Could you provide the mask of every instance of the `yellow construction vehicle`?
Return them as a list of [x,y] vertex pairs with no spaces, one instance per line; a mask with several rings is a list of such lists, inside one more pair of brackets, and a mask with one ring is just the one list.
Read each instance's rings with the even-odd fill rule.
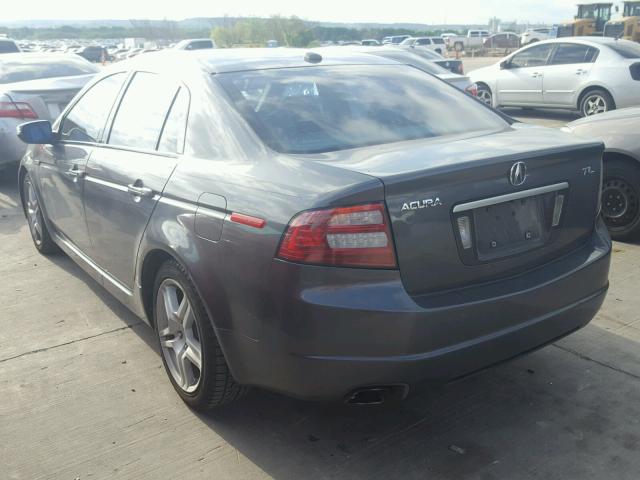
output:
[[640,42],[640,1],[636,0],[634,1],[625,1],[624,5],[622,18],[620,18],[607,22],[604,29],[604,36],[609,37],[620,38],[633,41]]
[[555,37],[582,36],[602,36],[605,25],[611,18],[611,11],[613,3],[588,3],[586,4],[578,4],[578,13],[573,20],[559,24],[554,27]]

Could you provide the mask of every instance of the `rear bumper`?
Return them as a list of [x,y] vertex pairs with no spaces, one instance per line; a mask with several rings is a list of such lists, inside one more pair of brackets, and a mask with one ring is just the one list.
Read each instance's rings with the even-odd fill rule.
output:
[[[322,400],[340,400],[359,387],[405,384],[412,388],[421,383],[442,383],[533,350],[586,325],[600,308],[607,290],[611,243],[603,224],[600,220],[587,245],[552,263],[509,280],[431,296],[411,297],[405,292],[397,272],[375,272],[352,269],[336,269],[329,278],[325,268],[304,266],[276,261],[273,266],[273,281],[265,307],[262,334],[259,339],[249,339],[233,331],[217,331],[233,374],[240,383],[257,385],[302,398]],[[371,273],[373,277],[364,282],[362,277]]]

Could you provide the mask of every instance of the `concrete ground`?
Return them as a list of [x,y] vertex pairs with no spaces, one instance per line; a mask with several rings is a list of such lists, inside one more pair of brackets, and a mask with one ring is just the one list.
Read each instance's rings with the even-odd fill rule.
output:
[[637,294],[640,245],[616,243],[611,274],[611,289],[602,311],[589,326],[567,338],[530,355],[387,408],[349,408],[344,406],[306,403],[257,389],[235,406],[207,415],[194,414],[178,399],[164,373],[152,331],[121,306],[65,256],[44,258],[35,251],[20,209],[13,179],[0,180],[0,471],[0,479],[265,479],[511,479],[640,479],[640,299]]

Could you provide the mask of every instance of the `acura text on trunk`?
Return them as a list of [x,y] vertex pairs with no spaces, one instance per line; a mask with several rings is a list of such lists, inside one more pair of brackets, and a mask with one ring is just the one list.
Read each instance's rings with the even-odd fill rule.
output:
[[46,120],[23,124],[18,135],[31,145],[20,167],[20,187],[25,211],[36,248],[45,254],[61,249],[157,331],[167,375],[184,401],[198,410],[219,406],[240,397],[248,386],[258,386],[309,399],[372,403],[403,396],[418,386],[450,380],[542,346],[587,324],[601,305],[607,291],[611,243],[599,215],[602,144],[578,139],[559,131],[513,123],[462,92],[417,69],[376,56],[349,52],[327,55],[290,49],[156,53],[112,66],[81,91],[52,126]]

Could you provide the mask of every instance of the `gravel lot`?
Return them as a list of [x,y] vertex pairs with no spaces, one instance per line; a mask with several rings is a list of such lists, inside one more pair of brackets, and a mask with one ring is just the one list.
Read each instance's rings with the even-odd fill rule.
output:
[[[386,408],[357,408],[301,402],[263,391],[254,391],[240,404],[205,417],[184,407],[166,379],[152,331],[122,307],[66,257],[43,258],[33,248],[12,179],[0,180],[0,389],[0,478],[7,479],[222,479],[391,479],[640,479],[640,299],[637,293],[640,246],[633,244],[615,244],[610,293],[601,312],[589,326],[566,339],[520,359]],[[526,121],[560,124],[569,121],[566,113],[518,113]]]

